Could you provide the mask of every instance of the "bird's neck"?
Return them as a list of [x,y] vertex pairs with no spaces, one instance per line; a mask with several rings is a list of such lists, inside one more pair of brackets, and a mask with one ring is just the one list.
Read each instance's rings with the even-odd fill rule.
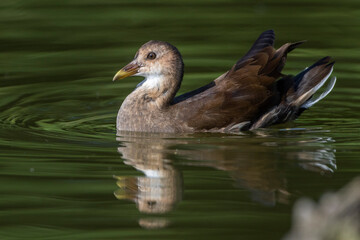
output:
[[182,80],[179,76],[167,75],[152,75],[146,77],[142,84],[134,91],[142,101],[149,104],[153,104],[159,108],[165,108],[170,105],[176,94],[180,86]]

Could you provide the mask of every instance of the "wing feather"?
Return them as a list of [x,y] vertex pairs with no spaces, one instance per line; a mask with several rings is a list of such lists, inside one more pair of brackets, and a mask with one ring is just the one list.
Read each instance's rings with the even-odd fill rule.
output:
[[[292,50],[301,43],[288,43],[284,45],[277,50],[273,47],[275,36],[273,30],[268,30],[261,34],[247,53],[239,60],[234,65],[231,69],[209,84],[203,87],[180,96],[174,99],[174,105],[177,109],[176,117],[178,121],[196,130],[224,129],[230,126],[255,119],[271,102],[275,102],[278,98],[275,83],[278,78],[282,76],[281,71],[285,63],[287,53]],[[181,114],[178,113],[181,108]]]

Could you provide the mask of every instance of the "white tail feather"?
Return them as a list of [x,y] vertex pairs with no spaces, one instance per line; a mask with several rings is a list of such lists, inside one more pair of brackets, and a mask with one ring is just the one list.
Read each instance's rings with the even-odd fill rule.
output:
[[301,107],[306,109],[309,108],[327,96],[332,90],[335,85],[336,81],[336,77],[332,77],[330,81],[325,90],[322,94],[315,99],[314,100],[310,100],[304,103]]
[[[333,66],[330,71],[319,83],[319,84],[312,88],[308,91],[300,96],[293,104],[293,105],[298,106],[303,106],[305,103],[304,102],[312,96],[318,90],[323,86],[331,74],[333,70]],[[325,94],[324,98],[326,96]]]

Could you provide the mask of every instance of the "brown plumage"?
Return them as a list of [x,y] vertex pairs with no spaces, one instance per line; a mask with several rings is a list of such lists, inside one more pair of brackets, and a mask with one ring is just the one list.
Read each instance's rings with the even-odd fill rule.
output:
[[115,75],[114,80],[133,75],[144,76],[145,80],[125,99],[119,111],[117,119],[117,130],[122,131],[165,132],[184,132],[207,131],[230,132],[269,126],[273,124],[280,123],[295,119],[305,110],[326,96],[333,88],[336,78],[332,79],[323,94],[315,100],[311,98],[317,90],[326,82],[332,71],[334,62],[330,62],[330,57],[325,57],[295,76],[285,75],[281,73],[286,61],[287,53],[303,42],[285,44],[276,50],[273,46],[275,37],[271,29],[261,34],[247,54],[243,57],[228,71],[207,85],[188,93],[175,97],[176,93],[180,87],[183,75],[183,63],[182,58],[178,50],[168,43],[159,41],[151,41],[143,45],[136,54],[134,60],[122,69]]

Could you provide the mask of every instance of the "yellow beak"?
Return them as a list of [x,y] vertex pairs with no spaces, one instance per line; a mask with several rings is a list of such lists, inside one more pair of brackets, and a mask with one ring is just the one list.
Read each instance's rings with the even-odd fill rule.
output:
[[137,73],[138,73],[139,65],[134,62],[131,62],[128,64],[116,73],[113,79],[113,81],[122,79],[133,75]]

